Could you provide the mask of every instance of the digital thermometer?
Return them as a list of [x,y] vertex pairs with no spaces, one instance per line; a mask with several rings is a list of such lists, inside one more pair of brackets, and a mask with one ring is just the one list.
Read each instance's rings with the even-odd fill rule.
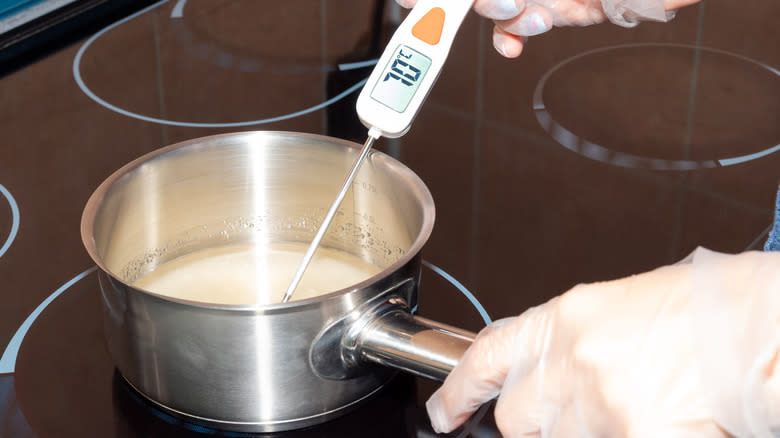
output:
[[395,138],[404,135],[409,129],[423,102],[433,86],[447,57],[456,33],[475,0],[420,0],[395,32],[358,97],[357,112],[361,122],[369,128],[368,137],[360,153],[307,250],[283,297],[282,302],[289,302],[304,273],[354,179],[361,164],[368,155],[374,141],[381,136]]
[[456,33],[475,0],[419,0],[415,6],[393,35],[357,100],[357,113],[362,123],[382,136],[394,138],[402,136],[406,133],[435,82],[447,57]]

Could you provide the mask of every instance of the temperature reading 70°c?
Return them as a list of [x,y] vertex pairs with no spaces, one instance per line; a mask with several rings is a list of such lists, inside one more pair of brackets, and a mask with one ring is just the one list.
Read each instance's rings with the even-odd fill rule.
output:
[[385,67],[381,76],[382,79],[378,81],[371,94],[372,98],[386,106],[398,112],[404,112],[418,88],[423,78],[431,65],[431,59],[417,51],[405,45],[399,45]]
[[406,86],[412,86],[419,78],[421,74],[421,70],[410,64],[413,54],[405,54],[402,47],[396,58],[393,62],[389,71],[385,76],[384,81],[388,81],[391,78],[399,81]]

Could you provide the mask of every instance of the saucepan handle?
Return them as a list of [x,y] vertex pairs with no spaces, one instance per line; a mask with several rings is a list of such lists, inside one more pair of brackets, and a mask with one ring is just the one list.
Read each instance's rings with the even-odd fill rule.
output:
[[357,339],[355,352],[360,360],[373,362],[442,382],[450,372],[455,367],[466,350],[472,343],[476,335],[464,330],[410,314],[406,309],[394,308],[385,312],[381,312],[362,328]]

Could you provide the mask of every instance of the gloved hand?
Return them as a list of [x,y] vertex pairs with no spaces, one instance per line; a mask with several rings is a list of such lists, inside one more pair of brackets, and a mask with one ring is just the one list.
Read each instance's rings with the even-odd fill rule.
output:
[[427,407],[434,429],[440,432],[452,431],[483,403],[499,396],[495,412],[497,425],[504,437],[623,437],[642,438],[754,436],[770,437],[769,429],[780,425],[780,328],[780,253],[751,252],[733,256],[699,249],[681,263],[623,279],[574,287],[570,291],[517,317],[501,320],[484,329],[439,390],[428,400]]
[[[493,43],[498,53],[510,58],[519,56],[523,48],[525,38],[543,33],[555,26],[584,26],[602,22],[608,19],[618,24],[629,27],[641,20],[667,21],[673,17],[673,13],[667,12],[685,5],[695,3],[700,0],[475,0],[474,10],[481,15],[494,21]],[[416,4],[418,0],[396,0],[401,6],[410,8]]]

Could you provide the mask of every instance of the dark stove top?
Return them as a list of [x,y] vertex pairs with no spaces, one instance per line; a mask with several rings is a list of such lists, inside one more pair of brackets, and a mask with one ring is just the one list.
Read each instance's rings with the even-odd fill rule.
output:
[[[399,140],[381,139],[376,146],[412,167],[431,189],[437,206],[437,225],[422,257],[445,272],[424,267],[419,310],[423,316],[475,331],[484,326],[483,316],[446,275],[473,293],[492,319],[515,315],[582,282],[612,279],[677,261],[699,245],[731,253],[760,247],[769,229],[780,170],[780,52],[775,48],[780,32],[773,20],[780,12],[777,0],[755,0],[749,4],[708,1],[681,11],[671,24],[646,23],[630,31],[610,25],[560,29],[531,39],[521,59],[504,60],[490,46],[491,24],[472,14],[467,18],[439,81],[410,132]],[[262,129],[319,133],[361,142],[366,134],[354,111],[356,92],[402,14],[392,1],[296,0],[275,3],[246,0],[168,0],[129,15],[129,10],[92,36],[61,44],[34,63],[4,66],[0,84],[0,354],[0,437],[232,436],[190,425],[150,406],[118,377],[104,346],[96,277],[79,238],[79,219],[86,200],[103,179],[130,160],[167,144],[218,133]],[[399,374],[384,390],[347,416],[289,436],[433,436],[423,405],[437,384]],[[498,437],[489,406],[453,436]]]

